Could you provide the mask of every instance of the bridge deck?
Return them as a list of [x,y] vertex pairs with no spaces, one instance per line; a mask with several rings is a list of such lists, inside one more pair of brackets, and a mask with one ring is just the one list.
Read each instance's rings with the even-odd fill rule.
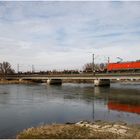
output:
[[136,80],[140,79],[140,73],[131,73],[127,74],[126,73],[122,74],[95,74],[97,75],[89,74],[68,74],[64,75],[66,74],[60,75],[46,75],[42,74],[42,75],[37,74],[23,75],[11,75],[7,76],[7,79],[19,79],[32,80],[37,79],[35,80],[40,80],[55,79],[60,79],[64,80],[64,79],[68,80],[69,78],[69,80],[74,79],[88,80],[101,79],[113,79],[111,80],[115,79],[113,80],[118,79],[138,79]]

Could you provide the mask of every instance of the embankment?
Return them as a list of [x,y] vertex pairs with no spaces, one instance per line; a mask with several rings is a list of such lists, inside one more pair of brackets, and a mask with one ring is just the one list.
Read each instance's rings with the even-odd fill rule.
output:
[[0,80],[0,84],[29,84],[34,83],[34,82],[27,80],[20,80],[22,81],[18,80]]

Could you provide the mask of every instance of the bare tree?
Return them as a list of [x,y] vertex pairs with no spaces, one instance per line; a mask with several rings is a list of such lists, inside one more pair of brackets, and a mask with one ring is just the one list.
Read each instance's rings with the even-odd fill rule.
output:
[[[105,72],[107,65],[106,63],[101,63],[99,64],[94,64],[94,70],[97,72]],[[90,73],[94,72],[93,71],[93,64],[92,63],[88,63],[86,64],[85,64],[83,68],[83,72]]]
[[93,64],[92,63],[88,63],[84,65],[83,68],[83,72],[90,72],[91,73],[93,68]]
[[5,79],[7,75],[7,74],[11,74],[15,72],[14,71],[11,67],[10,63],[8,62],[2,62],[4,63],[0,63],[0,73],[3,79],[4,78]]

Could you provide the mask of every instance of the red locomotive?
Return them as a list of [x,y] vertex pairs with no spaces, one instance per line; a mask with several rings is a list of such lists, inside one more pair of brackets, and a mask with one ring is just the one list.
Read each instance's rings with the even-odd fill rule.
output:
[[110,72],[130,72],[128,71],[136,72],[140,71],[140,61],[137,61],[133,62],[123,62],[113,63],[109,63],[107,66],[107,71]]

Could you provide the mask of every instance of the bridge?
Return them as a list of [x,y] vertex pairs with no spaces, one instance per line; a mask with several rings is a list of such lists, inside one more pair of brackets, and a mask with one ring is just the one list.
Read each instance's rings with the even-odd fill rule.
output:
[[8,75],[6,78],[9,80],[46,80],[47,82],[47,83],[51,84],[55,84],[62,83],[62,80],[94,80],[94,84],[99,86],[102,85],[102,86],[105,85],[110,85],[110,80],[140,80],[140,73],[105,73],[101,74],[94,74],[96,75],[92,74],[54,74],[50,75],[42,74],[22,74]]

